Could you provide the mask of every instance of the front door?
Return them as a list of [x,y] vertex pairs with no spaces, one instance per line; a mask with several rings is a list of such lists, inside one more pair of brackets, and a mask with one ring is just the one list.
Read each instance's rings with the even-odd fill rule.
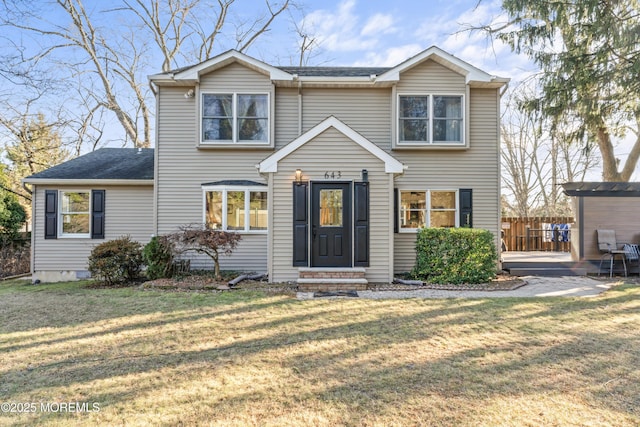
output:
[[312,220],[311,237],[312,241],[311,254],[311,267],[352,267],[351,220],[351,183],[322,183],[312,183],[312,198],[311,202]]

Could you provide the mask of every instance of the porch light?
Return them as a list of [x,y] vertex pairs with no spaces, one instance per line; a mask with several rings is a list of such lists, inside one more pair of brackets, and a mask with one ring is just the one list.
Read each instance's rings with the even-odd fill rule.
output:
[[300,184],[302,181],[302,173],[301,169],[296,169],[295,174],[295,179],[298,184]]
[[361,173],[361,177],[363,182],[368,182],[368,170],[366,169],[362,169]]

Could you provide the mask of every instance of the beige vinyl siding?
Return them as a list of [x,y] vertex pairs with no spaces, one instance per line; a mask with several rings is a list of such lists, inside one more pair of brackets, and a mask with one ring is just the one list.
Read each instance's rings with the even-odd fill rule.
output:
[[250,69],[238,63],[231,64],[201,77],[200,86],[200,92],[215,92],[220,91],[221,93],[236,92],[267,92],[273,90],[273,86],[270,80],[269,76]]
[[[617,243],[640,243],[640,231],[637,220],[637,214],[640,210],[640,197],[583,197],[583,223],[581,227],[584,233],[584,260],[600,260],[601,254],[598,249],[596,229],[610,229],[615,231]],[[578,232],[576,227],[572,232],[572,241]]]
[[272,214],[273,228],[273,281],[293,281],[298,279],[298,268],[292,266],[292,186],[295,170],[301,168],[304,180],[323,181],[325,172],[340,171],[342,178],[338,181],[361,181],[361,169],[367,169],[369,173],[370,191],[370,267],[366,268],[366,278],[371,282],[386,282],[390,280],[390,239],[392,231],[389,197],[392,192],[388,175],[384,171],[384,163],[361,147],[334,129],[330,128],[279,162],[278,172],[273,174],[273,210]]
[[391,89],[334,89],[326,88],[322,89],[303,89],[303,133],[330,116],[334,116],[375,144],[388,151],[391,147]]
[[385,150],[390,150],[391,124],[390,114],[391,108],[391,89],[356,89],[306,88],[303,85],[302,89],[278,88],[276,92],[276,150],[281,148],[299,136],[299,109],[302,109],[302,129],[303,133],[330,116],[334,116],[360,133],[365,137]]
[[464,93],[466,89],[465,78],[464,76],[455,72],[432,60],[428,60],[422,63],[401,74],[401,78],[397,85],[397,93],[423,93],[427,92],[444,93]]
[[[98,184],[92,186],[36,186],[35,197],[35,205],[33,261],[34,271],[87,271],[87,260],[93,247],[103,242],[127,235],[131,236],[132,240],[145,244],[149,241],[153,232],[153,186],[102,186]],[[89,191],[93,189],[105,189],[105,239],[72,238],[44,239],[44,216],[45,190]]]
[[[230,256],[226,255],[221,255],[219,261],[220,261],[221,269],[230,271],[267,273],[267,238],[266,234],[253,234],[243,233],[237,248]],[[207,256],[194,253],[190,253],[188,256],[191,268],[195,270],[213,270],[213,261]]]
[[298,118],[299,106],[298,89],[286,88],[276,88],[275,118],[275,126],[276,124],[275,135],[276,139],[275,144],[276,150],[281,148],[299,136],[299,122]]
[[[157,234],[165,234],[177,231],[181,225],[203,222],[203,197],[202,184],[224,180],[249,180],[266,184],[266,180],[258,174],[255,165],[272,153],[272,149],[235,149],[231,147],[208,149],[198,149],[199,110],[197,97],[189,99],[184,98],[185,88],[160,87],[158,99],[158,109],[157,178]],[[238,64],[233,64],[203,77],[200,90],[228,92],[263,92],[271,90],[271,83],[268,77],[248,69]],[[243,234],[243,238],[234,254],[220,258],[223,269],[266,271],[267,261],[266,250],[267,234]],[[204,267],[209,262],[194,256],[193,262],[194,268]]]
[[[498,110],[499,95],[497,89],[470,89],[470,117],[467,117],[470,129],[470,148],[466,150],[443,150],[413,151],[397,150],[392,155],[409,167],[404,174],[396,179],[396,187],[403,190],[437,189],[450,190],[470,187],[473,191],[473,227],[490,230],[496,237],[496,246],[499,238],[499,193],[500,171],[499,161]],[[415,261],[415,233],[396,233],[395,238],[395,259],[394,268],[397,273],[411,270]]]

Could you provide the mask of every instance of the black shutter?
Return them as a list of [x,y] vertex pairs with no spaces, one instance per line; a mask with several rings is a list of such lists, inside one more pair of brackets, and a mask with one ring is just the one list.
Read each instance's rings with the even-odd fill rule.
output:
[[394,216],[393,220],[394,228],[394,233],[398,233],[399,231],[399,193],[397,188],[394,188],[394,210],[393,208]]
[[365,267],[369,266],[369,182],[355,182],[354,187],[354,266]]
[[473,228],[472,201],[472,189],[459,189],[459,205],[460,209],[459,216],[459,223],[460,227]]
[[58,190],[46,190],[45,193],[45,239],[57,239],[57,202]]
[[105,239],[105,190],[92,190],[91,199],[91,239]]
[[293,266],[308,267],[308,182],[293,183]]

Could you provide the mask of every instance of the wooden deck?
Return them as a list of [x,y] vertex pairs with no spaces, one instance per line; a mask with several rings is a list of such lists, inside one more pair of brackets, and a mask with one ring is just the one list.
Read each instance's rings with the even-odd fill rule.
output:
[[567,252],[514,252],[503,252],[501,256],[502,258],[502,268],[513,275],[520,276],[532,275],[545,276],[585,276],[590,269],[584,263],[574,262],[571,258],[571,254]]

